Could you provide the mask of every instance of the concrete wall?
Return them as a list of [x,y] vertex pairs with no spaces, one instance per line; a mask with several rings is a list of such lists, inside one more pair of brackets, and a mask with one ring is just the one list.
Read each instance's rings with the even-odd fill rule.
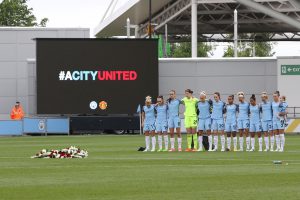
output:
[[200,58],[196,59],[188,59],[161,59],[159,63],[159,90],[160,94],[167,96],[170,89],[175,89],[179,98],[183,97],[185,89],[189,88],[193,90],[196,97],[199,97],[200,91],[206,91],[209,96],[210,96],[217,91],[221,93],[221,98],[226,101],[228,94],[235,94],[239,91],[244,91],[248,100],[251,94],[255,94],[260,95],[262,91],[266,91],[271,95],[277,88],[277,58],[239,58],[235,59],[231,58],[217,59]]
[[[279,57],[278,60],[277,68],[278,78],[278,88],[281,93],[281,95],[283,95],[287,96],[287,101],[289,106],[292,107],[300,107],[300,88],[299,90],[300,82],[300,75],[281,75],[281,65],[300,65],[300,57]],[[296,112],[300,113],[300,109],[297,109]]]
[[31,114],[35,114],[35,89],[33,75],[35,71],[34,65],[28,65],[28,59],[34,59],[36,55],[34,38],[89,38],[90,34],[89,29],[81,28],[28,28],[6,27],[0,27],[0,119],[8,119],[10,111],[16,101],[20,101],[22,104],[26,113]]

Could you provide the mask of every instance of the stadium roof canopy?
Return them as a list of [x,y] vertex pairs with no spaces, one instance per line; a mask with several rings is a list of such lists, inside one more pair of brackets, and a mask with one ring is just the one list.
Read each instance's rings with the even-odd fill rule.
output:
[[[191,37],[192,24],[192,4],[197,4],[197,33],[198,41],[201,40],[225,39],[224,34],[233,33],[234,21],[234,10],[236,9],[238,13],[238,33],[270,33],[268,38],[255,38],[258,40],[300,40],[300,12],[300,0],[152,0],[152,23],[155,27],[155,31],[160,34],[164,34],[166,29],[171,41],[178,41]],[[149,17],[149,0],[130,0],[124,6],[101,21],[99,25],[95,28],[95,37],[101,37],[126,36],[126,21],[129,17],[131,26],[136,27],[135,32],[132,28],[131,33],[139,37],[147,37],[147,28]]]

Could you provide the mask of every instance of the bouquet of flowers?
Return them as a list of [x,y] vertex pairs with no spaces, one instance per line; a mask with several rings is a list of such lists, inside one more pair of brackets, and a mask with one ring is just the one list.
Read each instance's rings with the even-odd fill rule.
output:
[[73,146],[59,150],[53,150],[43,149],[35,155],[30,158],[61,158],[59,159],[68,158],[84,158],[88,157],[88,152],[85,150],[83,150],[74,146]]

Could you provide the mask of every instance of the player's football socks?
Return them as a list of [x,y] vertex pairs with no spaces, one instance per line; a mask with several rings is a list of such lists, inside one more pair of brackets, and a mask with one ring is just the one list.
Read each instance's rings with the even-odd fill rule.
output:
[[180,148],[181,151],[182,149],[182,144],[181,146],[182,142],[182,138],[177,138],[178,146],[178,152]]
[[187,149],[191,149],[192,139],[192,135],[191,134],[187,134]]
[[264,151],[268,151],[269,149],[269,138],[267,135],[265,138],[264,136],[265,147],[266,147]]
[[280,136],[279,135],[275,135],[276,144],[276,148],[277,147],[275,151],[279,151],[280,149]]
[[243,151],[244,138],[243,137],[239,137],[240,148],[239,151]]
[[150,151],[154,152],[156,147],[156,137],[154,136],[150,139],[152,139],[152,150]]
[[249,151],[250,149],[250,137],[246,137],[246,151]]
[[169,141],[168,135],[164,135],[164,139],[165,149],[169,150],[168,149],[169,147],[168,148],[169,143],[168,145]]
[[209,146],[209,151],[212,151],[212,135],[210,135],[208,136]]
[[199,146],[198,151],[202,151],[203,149],[203,143],[202,145],[203,140],[203,136],[198,136],[198,148]]
[[280,134],[280,140],[281,144],[280,151],[283,152],[284,151],[285,141],[285,135],[284,134]]
[[146,150],[149,150],[150,148],[150,136],[145,136],[145,138]]
[[262,145],[263,141],[262,143],[262,138],[261,136],[258,140],[259,144],[259,152],[262,152]]
[[175,138],[170,138],[171,148],[172,149],[176,148],[175,147]]
[[227,147],[230,151],[231,147],[231,137],[227,137]]
[[270,147],[270,151],[273,151],[274,147],[274,143],[275,139],[274,135],[272,136],[270,136],[271,146]]
[[218,136],[214,136],[214,147],[213,151],[217,151],[218,147]]
[[237,151],[237,137],[233,137],[233,140],[234,150]]
[[255,137],[251,138],[251,151],[253,149],[254,151],[255,147],[255,138],[253,138]]
[[158,143],[159,149],[162,149],[162,135],[158,135]]
[[221,135],[221,149],[224,149],[225,152],[225,136],[223,135]]
[[195,134],[194,133],[192,137],[193,137],[194,150],[195,149],[196,151],[198,144],[197,133],[196,133]]

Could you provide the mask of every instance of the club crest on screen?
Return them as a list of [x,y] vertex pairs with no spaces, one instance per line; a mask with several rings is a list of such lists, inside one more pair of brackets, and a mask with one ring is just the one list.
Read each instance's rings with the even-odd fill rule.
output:
[[90,103],[90,109],[95,110],[97,109],[97,102],[93,101],[91,102]]
[[99,107],[101,110],[105,110],[107,107],[107,102],[106,101],[102,101],[99,103]]

